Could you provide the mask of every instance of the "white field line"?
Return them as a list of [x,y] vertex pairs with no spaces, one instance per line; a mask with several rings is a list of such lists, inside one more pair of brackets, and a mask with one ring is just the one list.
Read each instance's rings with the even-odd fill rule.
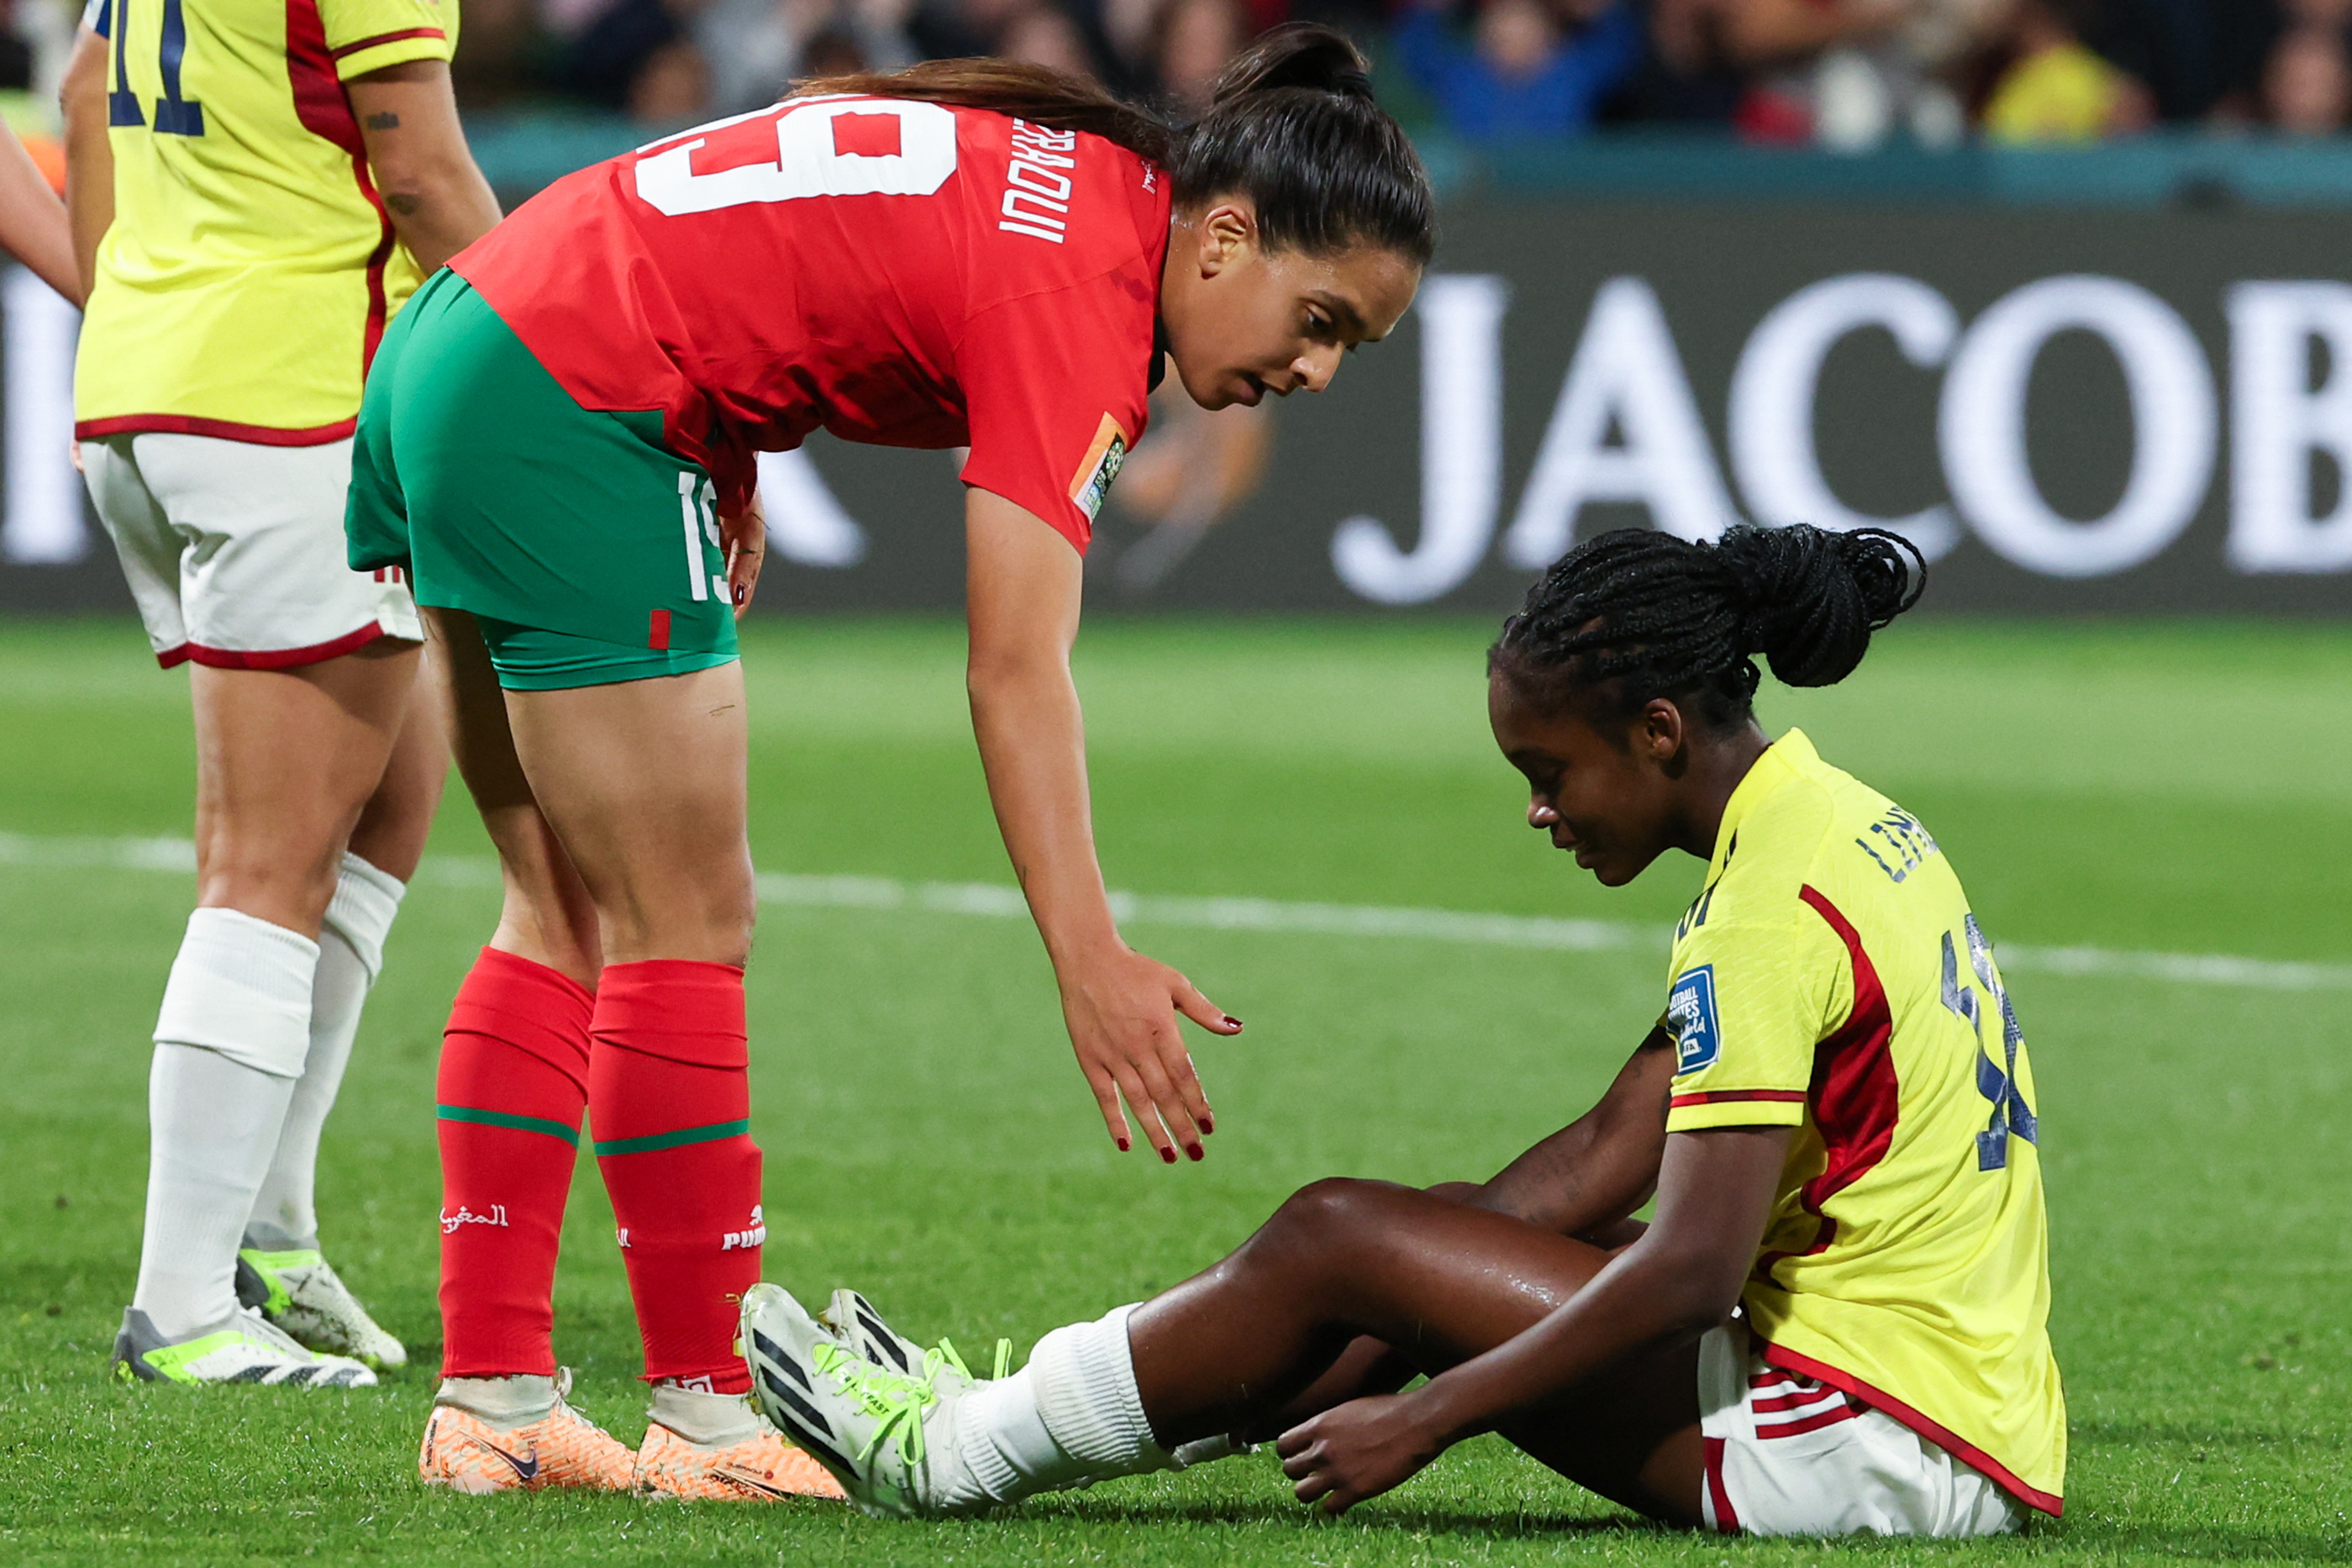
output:
[[[1578,952],[1663,948],[1667,930],[1625,922],[1405,908],[1245,899],[1165,896],[1114,891],[1113,912],[1126,925],[1403,939]],[[2119,978],[2279,991],[2352,990],[2352,963],[2280,963],[2241,956],[2004,944],[1998,951],[2004,969],[2058,976]],[[1018,889],[997,884],[908,881],[883,878],[764,873],[755,879],[760,901],[777,906],[912,911],[1003,919],[1027,919],[1027,907]],[[0,867],[74,867],[188,873],[195,867],[193,843],[174,837],[47,837],[0,833]],[[424,863],[420,879],[448,886],[496,886],[496,868],[488,860],[436,857]]]

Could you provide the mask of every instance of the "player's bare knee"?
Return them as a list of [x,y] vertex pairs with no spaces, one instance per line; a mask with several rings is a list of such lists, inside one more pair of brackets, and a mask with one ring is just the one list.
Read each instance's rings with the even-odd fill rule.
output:
[[1302,1256],[1330,1247],[1361,1232],[1371,1217],[1370,1210],[1385,1184],[1337,1177],[1321,1179],[1297,1190],[1283,1203],[1253,1241],[1288,1256]]

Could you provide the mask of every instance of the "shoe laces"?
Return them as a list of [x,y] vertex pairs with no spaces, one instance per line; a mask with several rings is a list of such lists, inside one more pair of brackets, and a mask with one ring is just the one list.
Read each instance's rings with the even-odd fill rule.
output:
[[235,1327],[247,1340],[257,1342],[297,1361],[307,1363],[321,1359],[292,1338],[287,1331],[262,1315],[257,1308],[240,1309],[241,1321]]
[[[921,1464],[928,1451],[923,1430],[923,1414],[940,1400],[936,1383],[942,1371],[952,1370],[968,1384],[975,1380],[950,1340],[944,1339],[926,1352],[919,1373],[903,1373],[878,1367],[834,1342],[821,1342],[813,1348],[812,1360],[817,1371],[834,1376],[840,1390],[879,1423],[855,1458],[862,1465],[887,1441],[895,1439],[900,1458],[909,1468]],[[1010,1361],[1010,1340],[998,1340],[995,1353],[995,1376],[1002,1378]]]

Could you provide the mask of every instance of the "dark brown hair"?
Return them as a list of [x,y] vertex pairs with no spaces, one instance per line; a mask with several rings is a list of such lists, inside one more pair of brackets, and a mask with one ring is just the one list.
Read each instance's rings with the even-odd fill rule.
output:
[[1209,106],[1198,118],[1181,124],[1116,97],[1091,80],[1034,64],[991,58],[932,60],[902,70],[806,79],[793,83],[793,95],[842,94],[910,99],[1000,112],[1047,128],[1094,133],[1167,168],[1179,206],[1234,194],[1249,197],[1267,246],[1327,254],[1368,243],[1426,265],[1434,248],[1434,200],[1424,168],[1406,135],[1373,98],[1365,58],[1343,35],[1319,25],[1294,24],[1269,31],[1234,59],[1219,77]]

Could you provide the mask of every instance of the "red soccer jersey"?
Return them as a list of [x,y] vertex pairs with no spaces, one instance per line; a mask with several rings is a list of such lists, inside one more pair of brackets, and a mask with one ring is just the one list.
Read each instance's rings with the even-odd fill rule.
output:
[[1037,513],[1084,550],[1105,490],[1144,425],[1169,206],[1167,174],[1146,159],[1091,134],[1045,130],[1001,114],[895,99],[802,99],[685,132],[559,180],[452,262],[578,403],[601,411],[661,410],[671,449],[711,472],[727,511],[740,511],[755,488],[754,451],[791,449],[819,426],[851,441],[914,447],[971,447],[961,478]]

